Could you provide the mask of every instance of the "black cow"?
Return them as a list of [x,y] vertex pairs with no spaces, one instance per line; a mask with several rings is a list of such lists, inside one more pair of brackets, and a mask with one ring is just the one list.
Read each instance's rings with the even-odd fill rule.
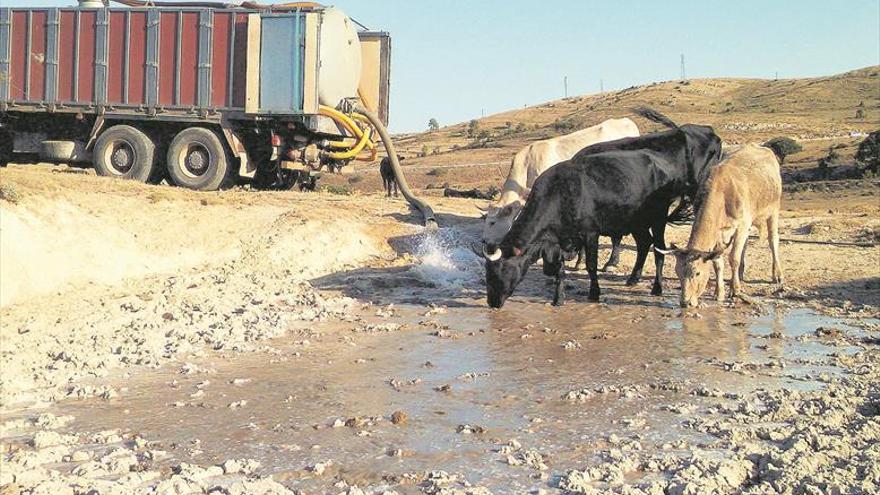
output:
[[[393,188],[394,197],[398,197],[398,184],[391,163],[390,157],[384,157],[380,163],[380,174],[382,178],[385,191],[387,197],[391,197]],[[405,158],[399,155],[397,160],[402,162]]]
[[[598,300],[600,293],[597,275],[598,235],[614,236],[633,235],[637,245],[637,259],[627,283],[632,286],[639,281],[647,255],[653,245],[665,250],[665,229],[669,216],[669,208],[676,199],[694,196],[700,181],[721,156],[721,141],[710,127],[693,125],[677,126],[667,118],[651,110],[640,110],[639,114],[673,128],[668,131],[594,145],[583,150],[570,160],[554,166],[537,179],[522,212],[498,246],[483,246],[486,262],[487,297],[490,307],[501,307],[538,257],[536,249],[545,251],[545,275],[555,272],[556,288],[553,304],[560,305],[564,302],[563,282],[565,273],[563,253],[585,248],[591,285],[588,299]],[[655,253],[656,274],[651,294],[662,295],[663,254]]]

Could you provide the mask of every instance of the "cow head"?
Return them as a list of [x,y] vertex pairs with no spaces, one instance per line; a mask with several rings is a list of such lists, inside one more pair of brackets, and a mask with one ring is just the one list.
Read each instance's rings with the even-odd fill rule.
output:
[[521,249],[513,248],[510,253],[504,254],[501,248],[494,244],[483,244],[483,254],[485,258],[487,293],[487,301],[490,307],[500,308],[512,294],[516,287],[526,275],[530,264],[528,258]]
[[707,175],[710,168],[720,161],[722,154],[721,140],[710,126],[687,124],[680,127],[686,138],[686,151],[691,185],[696,188]]
[[[710,274],[713,270],[713,263],[722,255],[729,245],[720,244],[712,251],[704,251],[689,249],[680,249],[673,244],[670,250],[662,250],[655,247],[656,252],[666,255],[674,255],[676,259],[676,273],[681,283],[680,306],[685,308],[698,306],[700,297],[706,289]],[[717,281],[718,284],[724,281]]]
[[495,206],[490,206],[485,212],[485,222],[482,237],[484,244],[498,244],[511,228],[514,220],[522,209],[522,203],[518,200],[501,207]]

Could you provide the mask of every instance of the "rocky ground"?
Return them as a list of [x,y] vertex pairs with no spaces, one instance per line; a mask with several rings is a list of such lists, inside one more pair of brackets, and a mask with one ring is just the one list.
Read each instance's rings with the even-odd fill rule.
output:
[[[880,490],[880,395],[877,372],[880,305],[880,221],[875,183],[787,191],[782,226],[785,287],[766,283],[769,258],[761,240],[752,242],[747,280],[752,301],[681,314],[674,306],[675,279],[667,279],[667,302],[656,305],[643,288],[627,289],[611,275],[601,305],[588,305],[575,275],[569,305],[558,310],[544,306],[548,290],[538,272],[501,313],[485,309],[479,285],[479,265],[418,250],[423,243],[416,220],[402,202],[369,195],[226,192],[205,194],[110,181],[84,175],[12,167],[1,171],[0,344],[1,494],[140,493],[172,494],[393,493],[464,494],[539,492],[654,494],[749,493],[873,493]],[[622,345],[620,324],[608,320],[593,334],[582,333],[583,311],[628,318],[629,326],[659,321],[685,328],[722,317],[721,329],[733,330],[765,313],[806,310],[835,317],[840,325],[814,325],[805,332],[780,331],[745,336],[762,359],[689,350],[687,365],[709,370],[705,376],[734,377],[749,386],[723,387],[726,377],[705,381],[646,375],[625,385],[589,384],[559,376],[539,399],[556,407],[512,431],[494,429],[475,421],[463,422],[447,434],[479,443],[473,470],[444,458],[415,463],[404,448],[381,455],[404,463],[382,476],[358,476],[345,457],[309,457],[293,449],[282,456],[303,461],[294,471],[273,464],[270,458],[204,456],[199,437],[185,445],[169,441],[161,431],[145,437],[139,424],[108,419],[107,429],[82,428],[83,418],[64,415],[65,404],[108,404],[133,418],[137,378],[172,371],[176,383],[155,400],[189,418],[200,413],[187,407],[215,397],[219,368],[247,355],[265,358],[265,368],[294,366],[300,354],[324,363],[312,372],[328,372],[329,363],[397,332],[415,346],[439,341],[468,348],[486,335],[503,332],[520,370],[540,356],[575,369],[584,352],[601,361],[603,345]],[[556,450],[538,437],[568,413],[658,395],[663,397],[645,413],[619,418],[576,446]],[[419,401],[467,386],[473,400],[490,402],[491,380],[475,369],[447,384],[401,374],[374,386]],[[399,444],[426,421],[412,410],[387,407],[361,412],[326,420],[331,431],[396,432]],[[466,250],[467,238],[480,229],[473,200],[432,198],[442,224],[464,241],[442,249]],[[262,396],[222,399],[223,414],[255,410],[247,421],[258,422]],[[671,439],[648,427],[655,417],[667,417]],[[492,472],[500,464],[518,484],[505,487]],[[247,386],[248,376],[223,381],[229,387]],[[681,244],[689,231],[673,228],[670,236]],[[547,326],[509,315],[536,314]],[[358,356],[349,365],[369,368],[374,362]],[[188,397],[170,398],[186,383]],[[631,266],[634,255],[627,249],[622,266]],[[644,360],[644,369],[664,361]]]

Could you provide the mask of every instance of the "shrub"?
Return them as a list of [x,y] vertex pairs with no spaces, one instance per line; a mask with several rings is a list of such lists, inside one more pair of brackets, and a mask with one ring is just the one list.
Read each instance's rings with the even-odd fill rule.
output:
[[575,128],[575,124],[571,120],[565,119],[557,119],[553,124],[553,128],[557,131],[562,132],[566,132],[571,130]]
[[344,186],[326,185],[322,185],[319,189],[320,191],[332,194],[343,195],[352,195],[351,191],[348,187]]
[[856,110],[855,117],[857,119],[864,119],[866,115],[864,110],[863,108],[859,108]]
[[863,165],[871,172],[876,174],[880,169],[880,130],[870,133],[859,145],[855,157],[856,161]]
[[837,165],[840,158],[839,154],[833,146],[831,146],[826,157],[820,159],[818,163],[818,167],[823,170],[826,170],[830,167]]
[[426,175],[431,176],[441,176],[446,175],[447,171],[446,169],[438,168],[434,168],[427,172]]
[[440,127],[438,122],[435,118],[431,118],[428,123],[428,131],[431,132],[439,130]]
[[6,201],[15,204],[19,203],[21,199],[21,196],[17,190],[12,186],[8,184],[0,184],[0,201]]
[[786,137],[777,137],[769,140],[762,145],[773,150],[780,162],[780,164],[784,163],[785,159],[788,155],[795,154],[803,150],[802,146],[793,139]]
[[466,132],[467,137],[471,138],[475,136],[477,134],[479,127],[479,123],[477,120],[473,119],[474,120],[469,121]]
[[359,175],[353,175],[348,178],[348,183],[353,185],[363,181],[363,176]]
[[424,157],[428,156],[429,152],[429,149],[427,145],[423,145],[419,154],[420,157]]

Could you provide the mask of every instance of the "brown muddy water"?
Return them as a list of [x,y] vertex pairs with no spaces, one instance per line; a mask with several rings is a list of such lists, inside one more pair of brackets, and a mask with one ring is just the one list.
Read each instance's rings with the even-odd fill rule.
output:
[[[560,309],[546,305],[550,288],[536,269],[502,310],[487,309],[480,289],[480,261],[460,245],[432,260],[432,248],[419,254],[420,266],[399,269],[359,270],[315,281],[315,286],[374,301],[346,319],[301,324],[284,337],[265,342],[262,351],[244,354],[204,353],[158,369],[141,369],[100,381],[121,390],[117,398],[69,400],[51,406],[49,412],[76,416],[69,429],[82,432],[117,428],[142,435],[170,454],[168,465],[183,461],[209,465],[230,458],[254,458],[281,483],[310,493],[330,491],[338,479],[361,486],[395,486],[407,474],[439,469],[458,474],[497,493],[524,493],[553,485],[553,477],[582,466],[608,444],[609,436],[627,437],[675,453],[681,440],[692,447],[711,440],[682,425],[689,411],[705,409],[759,388],[820,388],[823,375],[837,373],[828,356],[854,351],[813,337],[817,326],[835,327],[859,335],[859,328],[805,311],[713,306],[685,316],[675,307],[674,280],[667,281],[668,294],[660,299],[649,296],[649,280],[634,289],[623,288],[623,276],[605,276],[602,303],[586,303],[584,276],[572,276],[569,303]],[[515,438],[523,450],[542,454],[549,470],[511,464],[499,449]],[[334,462],[321,476],[306,468],[329,459]],[[396,411],[405,413],[405,422],[390,421]],[[430,300],[444,305],[438,310],[425,305]]]

